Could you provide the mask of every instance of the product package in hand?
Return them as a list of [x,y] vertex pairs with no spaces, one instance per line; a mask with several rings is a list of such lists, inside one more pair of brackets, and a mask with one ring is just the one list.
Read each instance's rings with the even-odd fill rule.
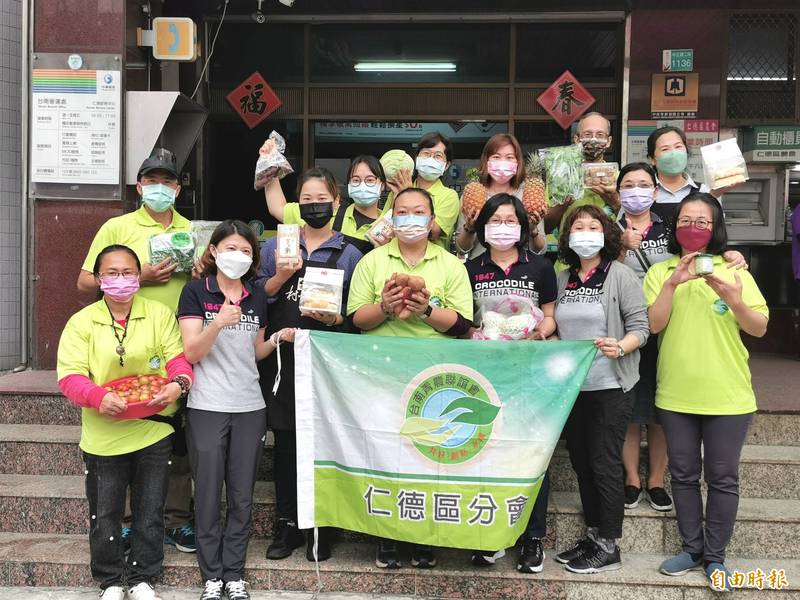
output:
[[108,392],[115,392],[120,398],[128,403],[127,409],[113,418],[119,419],[144,418],[159,413],[166,407],[162,405],[148,406],[148,404],[159,391],[169,382],[159,375],[152,374],[150,375],[133,375],[107,382],[102,387]]
[[[403,300],[409,299],[413,293],[420,292],[425,289],[425,281],[422,277],[416,276],[410,276],[405,273],[393,273],[390,279],[402,288],[402,294]],[[412,313],[410,309],[403,304],[399,304],[394,307],[394,312],[396,317],[401,320],[406,320],[411,317]]]
[[191,222],[191,226],[190,231],[194,239],[195,245],[195,250],[194,255],[197,260],[202,257],[210,241],[211,236],[216,228],[222,221],[206,221],[196,220]]
[[293,173],[293,169],[285,157],[284,154],[286,146],[285,141],[282,136],[273,130],[259,151],[259,157],[256,164],[255,173],[254,189],[257,190],[263,189],[272,179],[281,179],[287,175]]
[[392,218],[392,211],[390,210],[377,219],[366,233],[365,236],[374,246],[378,247],[384,245],[394,237]]
[[307,267],[303,278],[302,289],[300,296],[299,308],[301,313],[316,312],[331,314],[337,314],[341,313],[343,290],[344,270]]
[[278,266],[295,266],[301,261],[300,240],[300,234],[299,225],[295,224],[278,224],[277,229],[276,262]]
[[562,205],[569,196],[578,201],[582,196],[584,190],[583,161],[583,151],[581,143],[567,146],[544,148],[539,151],[544,161],[548,194],[547,202],[549,206]]
[[403,150],[397,149],[387,151],[379,160],[384,170],[387,180],[394,180],[398,172],[402,170],[414,171],[415,164],[413,158]]
[[174,272],[183,273],[191,273],[193,268],[195,255],[195,243],[193,235],[188,232],[174,232],[159,234],[151,237],[149,241],[150,263],[154,265],[162,262],[165,258],[170,258],[172,262],[178,264]]
[[749,180],[746,162],[735,138],[731,138],[709,145],[700,148],[703,165],[705,183],[713,190]]
[[481,327],[473,333],[472,338],[479,340],[517,340],[528,339],[544,317],[543,313],[529,298],[513,295],[509,295],[481,300],[481,314],[482,320]]
[[585,187],[589,188],[594,187],[602,187],[615,186],[616,182],[616,178],[619,171],[618,163],[614,162],[606,162],[602,163],[582,163],[584,183]]

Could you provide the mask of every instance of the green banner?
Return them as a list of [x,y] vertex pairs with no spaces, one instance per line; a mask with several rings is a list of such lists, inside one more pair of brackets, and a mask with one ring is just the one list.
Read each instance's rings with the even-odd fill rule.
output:
[[300,331],[295,342],[298,455],[298,515],[300,528],[332,526],[402,541],[456,548],[493,550],[512,546],[524,531],[549,461],[596,351],[591,342],[506,342],[396,338]]

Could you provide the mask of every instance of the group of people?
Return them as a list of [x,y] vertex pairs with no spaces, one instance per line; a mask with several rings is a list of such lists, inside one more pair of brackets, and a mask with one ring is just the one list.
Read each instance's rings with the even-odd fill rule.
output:
[[[498,134],[487,142],[479,167],[488,195],[480,211],[460,217],[459,196],[441,180],[453,158],[453,143],[438,132],[425,135],[418,143],[414,172],[401,171],[389,181],[375,156],[358,156],[349,167],[346,201],[332,173],[319,167],[299,175],[296,203],[287,201],[277,180],[265,187],[267,210],[280,222],[300,225],[300,262],[278,261],[275,237],[261,244],[246,223],[232,219],[220,223],[192,274],[176,273],[174,262],[148,263],[147,241],[155,233],[188,230],[189,224],[173,207],[179,188],[174,156],[161,149],[143,163],[137,186],[143,204],[136,212],[109,220],[96,236],[78,279],[79,288],[99,294],[99,299],[74,315],[65,327],[58,351],[58,379],[65,396],[82,408],[82,441],[90,514],[91,569],[105,600],[157,600],[152,583],[163,561],[163,544],[183,529],[193,536],[204,584],[201,600],[249,599],[244,577],[254,491],[267,428],[273,431],[277,523],[265,557],[278,561],[305,544],[308,560],[326,561],[332,554],[331,532],[323,529],[311,535],[298,529],[293,339],[297,328],[368,335],[434,338],[470,338],[480,326],[489,302],[501,295],[521,295],[541,310],[542,317],[529,340],[593,340],[598,351],[564,429],[570,460],[577,477],[586,528],[584,537],[554,559],[574,573],[593,573],[621,568],[619,545],[625,508],[635,508],[644,497],[659,512],[674,508],[663,481],[668,463],[683,550],[659,566],[662,573],[678,576],[694,569],[728,572],[723,562],[738,510],[738,459],[756,405],[741,333],[764,336],[768,319],[767,306],[740,253],[728,249],[722,203],[686,175],[688,145],[681,129],[664,126],[648,139],[648,162],[624,165],[613,186],[598,186],[541,214],[528,214],[520,198],[524,177],[522,148],[511,134]],[[344,282],[342,313],[300,312],[300,289],[308,266],[342,270]],[[158,374],[167,380],[149,403],[162,411],[144,419],[119,419],[128,402],[105,383],[128,375]],[[549,478],[547,473],[520,545],[516,569],[530,574],[543,570]],[[194,483],[194,520],[163,529],[177,463],[189,465]],[[593,112],[580,121],[575,139],[588,162],[602,162],[612,143],[610,123]],[[394,238],[377,247],[364,236],[372,224],[391,210]],[[400,569],[402,556],[395,540],[378,540],[376,566]],[[433,547],[411,544],[412,566],[430,569],[437,564]],[[639,476],[640,425],[647,425],[650,468],[645,482]],[[409,297],[391,276],[400,273],[422,277],[426,285]],[[507,549],[471,552],[472,564],[489,567]],[[695,257],[710,254],[714,272],[696,273]],[[701,467],[709,487],[704,516],[700,490]],[[546,236],[556,233],[557,256],[547,256]],[[128,489],[132,522],[122,530]],[[226,519],[221,518],[222,483],[226,490]],[[454,244],[467,263],[448,250]],[[400,307],[411,316],[397,318]]]

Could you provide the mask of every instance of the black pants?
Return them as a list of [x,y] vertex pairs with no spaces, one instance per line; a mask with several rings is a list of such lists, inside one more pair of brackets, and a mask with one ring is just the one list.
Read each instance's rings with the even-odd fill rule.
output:
[[[83,452],[86,469],[86,492],[90,513],[90,548],[92,577],[99,582],[101,590],[113,585],[135,585],[142,582],[149,582],[161,572],[163,559],[164,509],[170,472],[171,438],[167,438],[135,452],[114,456],[100,456]],[[126,562],[120,539],[120,525],[125,509],[126,493],[129,486],[131,491],[132,526],[131,549]]]
[[525,534],[526,538],[536,538],[543,539],[546,535],[546,518],[549,500],[550,482],[549,467],[543,478],[542,483],[527,526]]
[[[657,409],[667,438],[669,463],[679,532],[686,552],[702,555],[706,561],[724,563],[727,546],[732,536],[738,510],[739,496],[739,465],[741,453],[753,415],[698,415]],[[703,505],[700,486],[701,468],[708,487],[704,529],[703,522]]]
[[296,432],[292,430],[273,429],[275,441],[274,450],[274,475],[276,495],[276,506],[278,518],[287,519],[297,522],[297,479],[296,456]]
[[608,539],[621,538],[624,509],[624,474],[622,453],[626,431],[632,412],[632,396],[618,388],[598,391],[581,392],[569,417],[565,429],[570,460],[577,477],[586,527],[597,527],[599,536]]
[[[198,562],[204,580],[219,578],[226,582],[242,580],[251,528],[253,493],[266,430],[266,409],[241,413],[228,413],[189,409],[187,415],[187,437],[191,465],[195,483],[195,518]],[[221,516],[221,496],[223,481],[226,489],[227,499],[226,524],[223,532]]]

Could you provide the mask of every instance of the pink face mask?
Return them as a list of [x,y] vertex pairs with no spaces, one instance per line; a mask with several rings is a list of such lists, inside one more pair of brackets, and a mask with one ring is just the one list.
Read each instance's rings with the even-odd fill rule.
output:
[[508,250],[520,241],[521,231],[521,224],[493,224],[487,223],[484,230],[484,240],[492,247],[502,251]]
[[100,288],[103,293],[114,301],[121,302],[126,302],[132,298],[134,294],[136,294],[140,288],[139,276],[127,278],[120,276],[118,277],[105,277],[100,280]]
[[499,160],[489,160],[487,166],[489,175],[498,183],[504,184],[511,180],[517,172],[518,165],[517,161]]

